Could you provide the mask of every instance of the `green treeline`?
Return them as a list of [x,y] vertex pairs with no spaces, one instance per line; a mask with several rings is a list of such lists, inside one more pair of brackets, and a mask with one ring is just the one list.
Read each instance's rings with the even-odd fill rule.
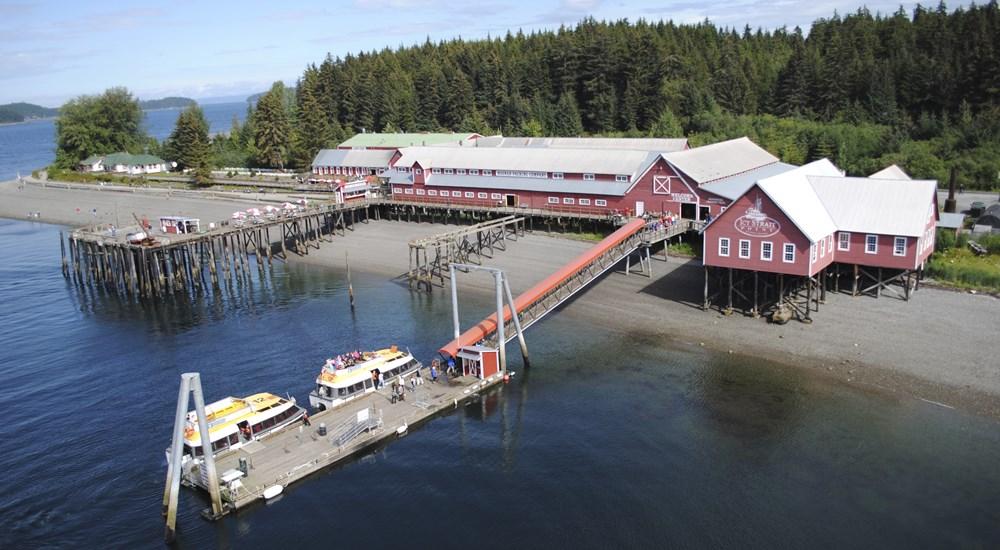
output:
[[806,37],[799,29],[766,31],[722,29],[707,22],[695,25],[585,19],[573,28],[469,41],[457,40],[327,58],[307,67],[294,88],[277,83],[250,107],[245,124],[234,123],[230,133],[210,139],[210,165],[306,168],[316,152],[360,131],[470,131],[511,135],[587,135],[688,137],[694,146],[746,135],[789,163],[802,163],[826,156],[853,175],[868,174],[895,162],[916,177],[946,180],[951,166],[958,167],[959,181],[969,189],[995,187],[1000,166],[1000,10],[996,1],[950,11],[943,5],[877,17],[866,10],[816,21]]

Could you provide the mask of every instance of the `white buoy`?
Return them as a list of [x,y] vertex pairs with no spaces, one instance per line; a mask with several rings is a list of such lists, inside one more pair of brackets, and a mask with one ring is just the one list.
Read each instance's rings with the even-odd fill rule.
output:
[[396,431],[397,435],[401,437],[402,436],[406,434],[408,430],[408,426],[404,423],[398,427]]
[[274,485],[267,488],[263,491],[262,495],[264,499],[269,500],[280,495],[283,491],[283,485]]

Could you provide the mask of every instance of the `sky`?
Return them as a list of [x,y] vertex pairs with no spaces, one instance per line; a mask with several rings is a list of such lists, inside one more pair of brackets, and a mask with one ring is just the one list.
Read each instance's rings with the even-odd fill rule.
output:
[[[126,86],[142,100],[177,95],[199,99],[226,96],[244,96],[267,89],[276,79],[292,84],[309,63],[320,63],[328,52],[335,56],[420,43],[461,37],[471,39],[500,35],[520,29],[526,32],[572,25],[587,16],[611,20],[623,19],[672,20],[677,23],[695,23],[708,19],[720,26],[742,28],[746,24],[767,29],[801,26],[805,31],[814,19],[853,12],[862,4],[857,0],[601,0],[285,0],[281,2],[249,0],[46,1],[0,0],[0,104],[22,100],[54,107],[77,95],[99,93],[110,86]],[[872,12],[892,13],[901,5],[910,11],[915,3],[875,0],[865,3]]]

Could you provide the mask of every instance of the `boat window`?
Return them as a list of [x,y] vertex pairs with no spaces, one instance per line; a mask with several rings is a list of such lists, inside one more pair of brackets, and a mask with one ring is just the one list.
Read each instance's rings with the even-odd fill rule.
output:
[[229,436],[229,441],[230,445],[232,445],[238,443],[239,439],[239,438],[238,434],[234,433]]
[[371,389],[373,386],[372,381],[369,379],[364,381],[364,386],[366,390],[369,389]]
[[275,421],[274,422],[274,418],[268,418],[270,419],[266,419],[263,423],[263,427],[265,428],[269,428],[273,426]]
[[338,388],[338,397],[342,397],[346,396],[349,390],[349,388]]

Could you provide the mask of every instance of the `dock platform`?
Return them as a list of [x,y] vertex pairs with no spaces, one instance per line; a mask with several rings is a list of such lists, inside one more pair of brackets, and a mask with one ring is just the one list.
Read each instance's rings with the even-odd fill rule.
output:
[[[404,400],[391,403],[389,387],[365,395],[336,408],[315,413],[310,416],[310,427],[300,423],[234,451],[216,457],[216,467],[224,481],[228,475],[239,478],[237,483],[222,484],[220,488],[223,504],[222,513],[214,515],[210,507],[202,513],[206,518],[214,520],[262,500],[265,489],[277,485],[286,487],[312,474],[345,462],[357,454],[377,445],[402,437],[411,429],[448,410],[454,410],[465,402],[478,397],[482,391],[503,381],[501,372],[484,380],[469,376],[452,377],[449,381],[442,376],[435,383],[430,380],[425,369],[424,383],[411,392],[408,382]],[[195,467],[182,480],[189,487],[205,488],[199,469]],[[238,474],[241,458],[247,462],[247,475],[243,477]],[[320,436],[320,424],[326,427],[326,436]]]

